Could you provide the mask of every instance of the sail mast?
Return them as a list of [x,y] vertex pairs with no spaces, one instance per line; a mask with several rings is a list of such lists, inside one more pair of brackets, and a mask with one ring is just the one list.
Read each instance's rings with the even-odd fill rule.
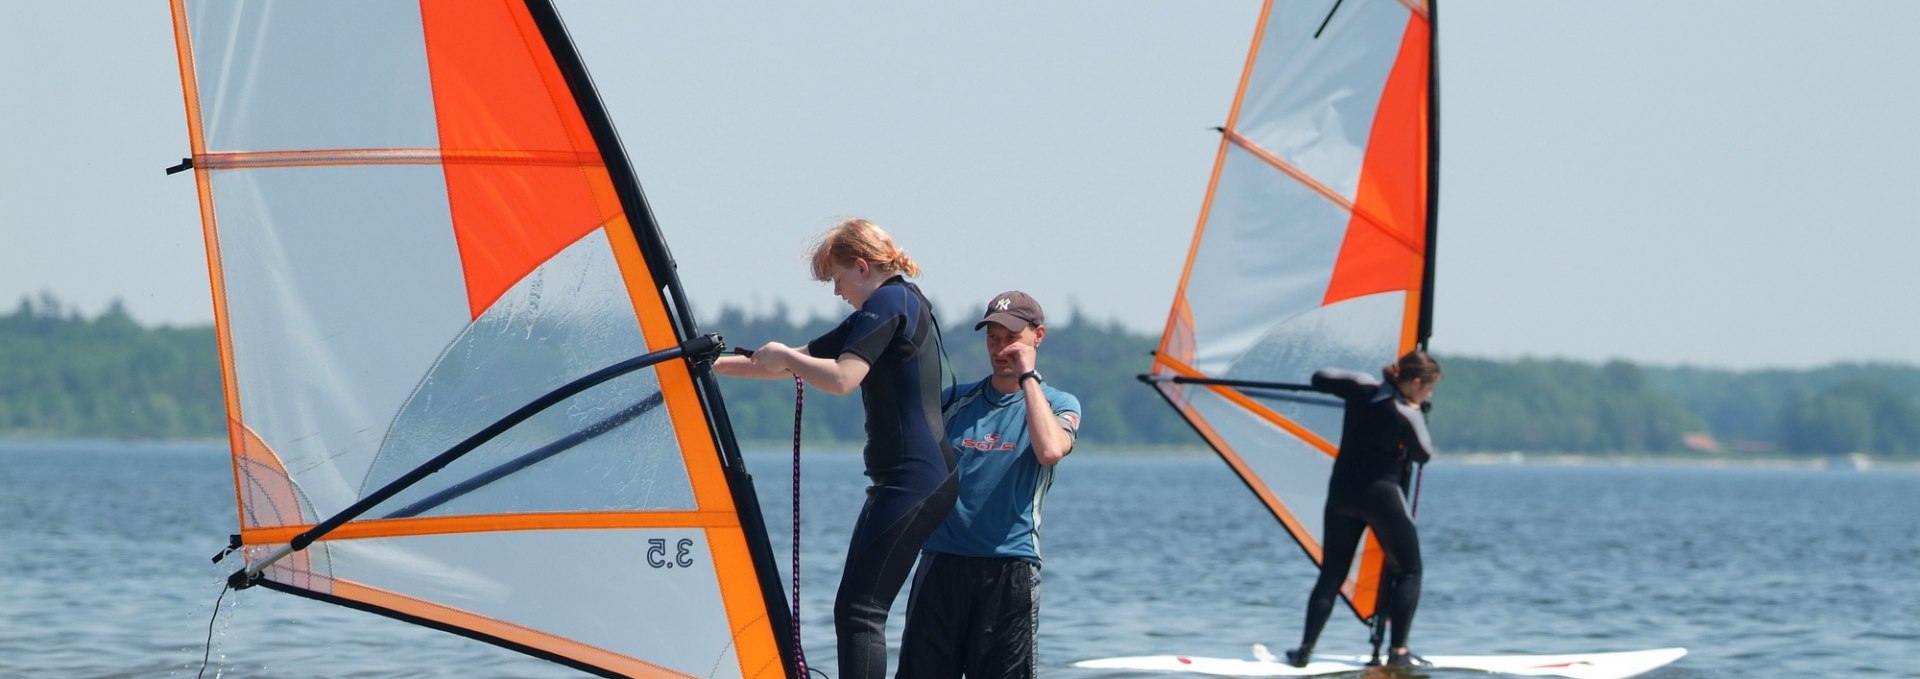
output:
[[1428,52],[1427,153],[1426,190],[1427,207],[1424,264],[1417,346],[1424,351],[1431,335],[1433,317],[1440,189],[1440,146],[1441,142],[1440,109],[1440,42],[1437,6],[1439,0],[1426,0],[1427,17],[1429,36]]

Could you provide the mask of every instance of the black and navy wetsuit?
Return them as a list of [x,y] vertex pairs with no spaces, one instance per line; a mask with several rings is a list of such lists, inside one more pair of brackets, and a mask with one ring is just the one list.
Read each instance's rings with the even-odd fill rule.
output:
[[1303,647],[1311,648],[1333,608],[1334,599],[1351,566],[1351,562],[1364,530],[1370,527],[1387,555],[1390,600],[1381,603],[1391,623],[1391,646],[1404,647],[1419,598],[1422,567],[1418,536],[1403,494],[1402,477],[1409,462],[1426,463],[1432,451],[1423,413],[1405,401],[1396,388],[1362,373],[1329,369],[1317,372],[1312,379],[1314,389],[1337,396],[1346,403],[1340,445],[1329,483],[1322,538],[1324,561],[1308,605]]
[[887,658],[885,624],[889,609],[910,573],[921,546],[952,510],[956,496],[955,455],[945,435],[940,402],[942,352],[930,304],[914,285],[897,276],[886,281],[842,324],[806,345],[809,355],[828,359],[851,353],[871,366],[861,385],[867,435],[864,456],[867,475],[871,478],[867,501],[855,525],[834,609],[841,678],[885,678]]

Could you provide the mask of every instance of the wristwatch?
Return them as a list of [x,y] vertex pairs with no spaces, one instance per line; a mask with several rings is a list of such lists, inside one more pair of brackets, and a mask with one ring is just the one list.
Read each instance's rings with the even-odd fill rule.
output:
[[1022,383],[1028,378],[1032,378],[1044,384],[1044,377],[1036,370],[1030,370],[1020,375],[1019,382]]

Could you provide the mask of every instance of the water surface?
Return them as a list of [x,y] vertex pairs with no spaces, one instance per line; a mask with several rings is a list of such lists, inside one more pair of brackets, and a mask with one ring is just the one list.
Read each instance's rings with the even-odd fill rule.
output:
[[[1426,472],[1418,514],[1428,574],[1413,639],[1416,651],[1439,654],[1582,652],[1686,645],[1692,654],[1650,678],[1920,675],[1920,472],[1589,465],[1448,465],[1442,460]],[[0,445],[0,677],[191,677],[199,671],[215,599],[233,562],[209,563],[235,525],[234,495],[224,446],[9,442]],[[1130,675],[1066,667],[1071,661],[1104,656],[1173,653],[1244,658],[1255,641],[1279,648],[1295,642],[1313,569],[1226,467],[1210,457],[1113,457],[1089,447],[1064,462],[1046,507],[1040,662],[1044,676],[1092,679]],[[260,588],[227,595],[215,624],[210,677],[570,677],[576,672],[467,639]],[[802,617],[806,650],[815,667],[833,668],[831,600],[864,481],[856,453],[810,454],[804,468]],[[749,455],[784,575],[789,530],[789,460],[782,451]],[[1365,653],[1365,629],[1342,611],[1320,642],[1324,653]],[[904,593],[891,622],[897,642]]]

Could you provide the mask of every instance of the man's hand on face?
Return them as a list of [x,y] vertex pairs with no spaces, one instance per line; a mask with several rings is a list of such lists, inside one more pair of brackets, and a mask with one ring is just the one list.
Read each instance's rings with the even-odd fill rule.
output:
[[1034,347],[1025,343],[1016,341],[1009,344],[999,352],[1001,357],[1008,359],[1011,363],[1013,372],[1018,375],[1035,369],[1036,353]]

